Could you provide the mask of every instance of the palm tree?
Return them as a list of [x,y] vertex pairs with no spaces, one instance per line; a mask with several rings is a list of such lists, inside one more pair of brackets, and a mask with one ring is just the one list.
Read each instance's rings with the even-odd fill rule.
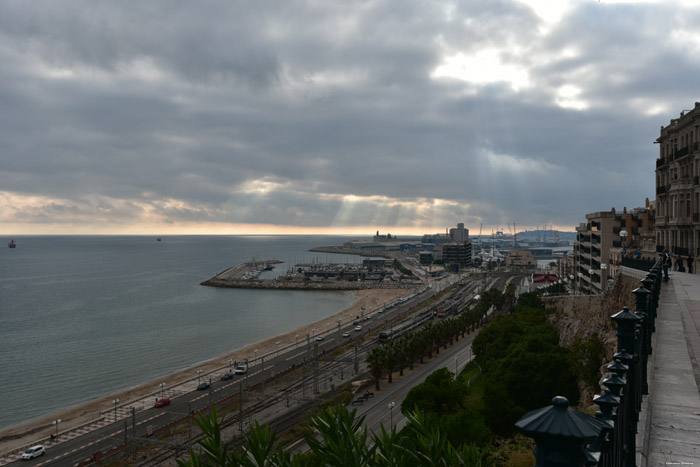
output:
[[363,428],[364,416],[356,418],[356,409],[349,411],[346,407],[341,405],[323,412],[314,418],[311,424],[314,434],[306,437],[307,443],[319,460],[321,465],[343,467],[363,467],[371,464],[376,447],[369,447],[367,429]]
[[393,372],[396,366],[397,361],[396,342],[389,342],[384,345],[384,368],[388,373],[388,383],[392,385],[392,378]]
[[384,369],[384,365],[385,353],[384,349],[380,347],[373,347],[370,351],[368,355],[366,360],[369,365],[370,372],[376,381],[375,389],[378,390],[380,389],[379,382],[383,374]]

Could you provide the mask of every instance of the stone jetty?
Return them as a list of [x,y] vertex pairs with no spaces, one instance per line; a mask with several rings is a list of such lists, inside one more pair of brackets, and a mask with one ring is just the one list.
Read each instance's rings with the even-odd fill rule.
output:
[[303,276],[286,275],[274,280],[259,280],[259,275],[271,266],[283,262],[278,260],[266,260],[242,263],[228,269],[199,284],[206,286],[225,288],[268,289],[305,290],[343,290],[388,289],[410,289],[421,285],[415,282],[385,281],[359,281],[337,280],[333,278],[328,278],[324,280],[315,280],[303,279]]

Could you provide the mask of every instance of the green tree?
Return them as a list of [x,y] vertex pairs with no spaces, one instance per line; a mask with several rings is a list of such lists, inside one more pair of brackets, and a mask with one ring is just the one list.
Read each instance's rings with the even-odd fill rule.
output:
[[375,386],[376,391],[380,389],[380,378],[382,377],[384,370],[384,365],[385,353],[383,348],[379,347],[373,347],[369,352],[366,360],[369,366],[370,372],[375,379],[376,383]]

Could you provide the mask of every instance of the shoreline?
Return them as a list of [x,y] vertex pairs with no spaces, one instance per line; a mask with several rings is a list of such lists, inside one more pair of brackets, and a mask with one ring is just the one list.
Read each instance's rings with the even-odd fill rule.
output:
[[260,356],[276,352],[278,342],[284,345],[283,349],[294,344],[296,335],[302,336],[317,328],[321,334],[336,328],[338,319],[351,320],[358,315],[363,306],[369,313],[385,304],[411,292],[410,288],[352,290],[356,297],[355,301],[346,308],[324,318],[284,333],[248,345],[164,376],[124,390],[109,394],[14,425],[0,429],[0,454],[32,443],[38,440],[49,437],[55,430],[52,421],[58,418],[62,419],[59,430],[60,433],[97,420],[106,412],[113,409],[112,400],[118,398],[121,402],[120,407],[153,397],[158,392],[160,383],[165,383],[166,393],[179,386],[197,380],[195,369],[201,369],[203,374],[218,378],[214,373],[228,366],[228,359],[242,361],[246,359],[253,360],[256,348]]

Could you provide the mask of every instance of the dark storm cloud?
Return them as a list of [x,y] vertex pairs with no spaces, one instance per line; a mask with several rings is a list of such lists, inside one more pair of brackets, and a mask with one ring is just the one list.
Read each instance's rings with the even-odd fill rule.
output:
[[[169,222],[262,223],[305,226],[354,225],[441,226],[464,222],[576,225],[588,211],[641,205],[653,195],[654,141],[662,124],[694,104],[700,40],[692,36],[699,13],[671,3],[635,5],[575,1],[559,22],[547,24],[525,3],[504,0],[471,2],[218,2],[63,2],[0,2],[0,160],[0,190],[27,207],[22,213],[4,207],[0,222],[59,223],[126,222],[156,218]],[[441,77],[435,72],[451,60],[464,66]]]

